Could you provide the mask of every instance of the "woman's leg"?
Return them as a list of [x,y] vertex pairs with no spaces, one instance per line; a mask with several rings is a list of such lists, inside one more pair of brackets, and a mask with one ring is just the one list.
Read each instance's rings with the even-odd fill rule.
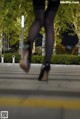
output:
[[45,49],[46,51],[44,60],[43,64],[41,68],[40,74],[38,79],[40,82],[40,80],[44,81],[48,81],[48,75],[50,68],[50,62],[53,51],[54,37],[53,22],[54,18],[58,8],[60,1],[60,0],[55,1],[53,2],[52,0],[48,0],[48,7],[45,13],[44,28],[45,26],[46,40]]
[[24,49],[23,50],[23,57],[20,61],[20,67],[26,72],[28,72],[30,68],[31,59],[32,51],[32,44],[33,42],[36,38],[39,32],[41,27],[43,26],[44,22],[44,12],[45,4],[45,0],[33,0],[33,6],[35,19],[30,28],[28,36],[28,40]]
[[33,0],[33,6],[35,19],[30,28],[28,36],[28,41],[33,42],[37,36],[39,32],[41,27],[43,26],[44,22],[44,14],[45,4],[45,0]]
[[46,52],[44,60],[44,65],[47,61],[48,62],[50,63],[51,57],[53,53],[54,38],[54,29],[53,25],[55,16],[59,6],[60,2],[60,0],[52,1],[53,0],[48,0],[48,7],[45,13],[45,26],[46,40],[45,48]]

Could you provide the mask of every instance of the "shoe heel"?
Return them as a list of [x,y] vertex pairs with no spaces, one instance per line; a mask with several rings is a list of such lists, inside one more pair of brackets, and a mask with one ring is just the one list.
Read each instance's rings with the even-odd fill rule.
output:
[[48,81],[48,76],[50,69],[50,64],[47,64],[42,66],[40,74],[38,80],[41,81]]
[[44,72],[43,76],[41,80],[44,81],[48,82],[48,74],[49,72],[48,71],[44,71]]

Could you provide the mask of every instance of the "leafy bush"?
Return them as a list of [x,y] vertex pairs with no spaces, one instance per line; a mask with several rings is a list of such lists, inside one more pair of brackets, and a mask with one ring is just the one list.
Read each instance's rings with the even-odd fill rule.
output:
[[35,52],[34,55],[41,55],[42,53],[42,47],[39,46],[35,48]]
[[[52,64],[75,64],[80,65],[80,56],[74,55],[68,55],[64,54],[66,55],[53,55],[51,61]],[[15,62],[18,63],[19,63],[20,57],[20,55],[18,54],[10,54],[6,53],[8,54],[4,54],[4,62],[7,63],[12,63],[12,56],[15,55]],[[32,55],[32,63],[43,63],[44,57],[42,56],[36,55]],[[1,62],[1,57],[0,60]]]
[[32,58],[32,63],[42,63],[43,61],[43,56],[33,55]]
[[57,44],[56,47],[56,54],[65,54],[66,52],[65,46],[61,45],[62,44]]
[[80,56],[72,55],[56,55],[52,57],[51,63],[54,64],[80,64]]
[[79,47],[75,46],[70,49],[66,49],[68,48],[66,47],[65,46],[61,44],[57,44],[56,47],[56,54],[68,54],[77,55],[78,53],[78,48]]

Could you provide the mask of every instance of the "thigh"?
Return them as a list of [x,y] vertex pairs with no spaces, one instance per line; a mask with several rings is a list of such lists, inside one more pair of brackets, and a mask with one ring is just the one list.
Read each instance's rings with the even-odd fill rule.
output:
[[48,9],[51,10],[57,11],[56,10],[58,9],[60,2],[60,0],[48,0]]
[[45,9],[45,0],[33,0],[33,8],[38,10],[39,9]]

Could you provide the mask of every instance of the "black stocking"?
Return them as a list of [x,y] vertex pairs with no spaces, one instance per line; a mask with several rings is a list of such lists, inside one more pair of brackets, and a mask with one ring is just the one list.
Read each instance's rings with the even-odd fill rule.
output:
[[45,51],[45,55],[44,62],[45,64],[48,60],[49,63],[53,52],[54,36],[53,25],[54,14],[56,14],[52,11],[46,11],[45,22],[45,30],[46,38]]
[[28,36],[28,41],[32,42],[33,44],[33,42],[37,36],[39,32],[41,27],[43,26],[44,22],[44,10],[42,9],[37,9],[39,10],[34,10],[35,19],[32,25],[31,26]]
[[46,61],[50,62],[53,51],[54,38],[53,23],[54,18],[59,5],[58,3],[60,2],[57,2],[61,0],[59,0],[56,2],[51,2],[51,0],[48,0],[48,7],[45,13],[44,8],[43,9],[39,8],[41,9],[34,9],[35,20],[34,21],[30,28],[30,30],[28,36],[28,41],[32,43],[33,43],[33,42],[36,38],[39,32],[41,27],[44,25],[45,29],[46,37],[46,43],[45,48],[46,46],[46,52],[44,60],[44,63],[48,62]]
[[[57,2],[50,2],[49,0],[49,4],[47,9],[45,13],[45,23],[44,24],[46,36],[46,41],[45,48],[45,52],[44,65],[47,61],[48,62],[50,63],[51,57],[53,53],[54,37],[54,29],[53,24],[56,13],[59,5],[59,4],[58,0]],[[53,3],[54,8],[50,9],[48,8],[50,8]]]

